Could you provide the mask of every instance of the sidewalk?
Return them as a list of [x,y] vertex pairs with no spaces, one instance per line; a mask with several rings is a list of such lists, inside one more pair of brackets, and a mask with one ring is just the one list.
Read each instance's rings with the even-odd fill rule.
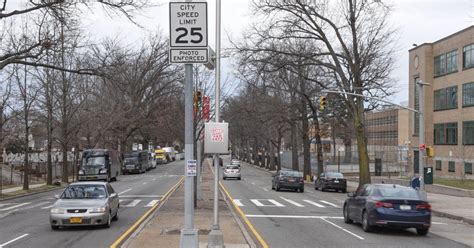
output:
[[[23,190],[23,186],[16,186],[18,187],[14,187],[6,189],[2,189],[2,192],[0,193],[5,194],[12,193],[14,192]],[[46,185],[46,183],[43,183],[39,184],[35,184],[29,185],[29,188],[32,189],[41,187]]]
[[[129,239],[122,247],[138,248],[145,247],[179,247],[180,243],[180,231],[184,224],[184,183],[177,190],[159,210],[154,215],[151,219],[139,232],[136,236]],[[199,230],[199,247],[207,247],[208,237],[213,220],[213,174],[205,161],[203,164],[203,171],[201,187],[202,191],[202,198],[197,201],[197,209],[195,210],[194,227]],[[227,248],[246,248],[250,247],[239,225],[234,218],[232,212],[221,198],[219,204],[219,222],[224,238],[224,243]]]
[[[468,197],[460,197],[441,194],[427,192],[428,201],[432,207],[432,212],[436,215],[454,219],[461,220],[474,226],[474,198]],[[358,187],[358,182],[351,181],[347,181],[347,186],[354,189]]]

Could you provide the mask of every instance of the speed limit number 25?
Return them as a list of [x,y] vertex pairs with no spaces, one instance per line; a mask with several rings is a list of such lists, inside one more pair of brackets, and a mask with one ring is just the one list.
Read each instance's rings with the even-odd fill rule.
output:
[[207,47],[207,2],[170,2],[170,47]]

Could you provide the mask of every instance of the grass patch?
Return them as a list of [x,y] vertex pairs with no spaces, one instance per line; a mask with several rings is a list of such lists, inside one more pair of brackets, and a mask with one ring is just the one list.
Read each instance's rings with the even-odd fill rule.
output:
[[55,186],[45,185],[40,187],[28,190],[21,190],[8,193],[5,193],[0,196],[0,200],[1,198],[5,198],[17,196],[36,192],[40,192],[46,190],[57,188],[62,188],[58,186]]
[[459,188],[470,190],[474,190],[474,180],[466,179],[463,180],[459,179],[452,179],[438,178],[434,178],[433,182],[436,184]]
[[2,189],[7,189],[20,186],[22,185],[18,185],[12,184],[14,185],[9,184],[5,185],[6,184],[2,185]]

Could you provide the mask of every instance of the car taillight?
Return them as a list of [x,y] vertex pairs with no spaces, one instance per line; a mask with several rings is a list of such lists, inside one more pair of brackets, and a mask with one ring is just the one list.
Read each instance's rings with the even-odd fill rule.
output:
[[416,206],[417,211],[418,209],[422,209],[431,210],[431,205],[429,204],[420,204]]
[[378,208],[382,208],[380,207],[387,208],[393,208],[393,204],[391,203],[378,201],[376,202],[375,203],[375,207]]

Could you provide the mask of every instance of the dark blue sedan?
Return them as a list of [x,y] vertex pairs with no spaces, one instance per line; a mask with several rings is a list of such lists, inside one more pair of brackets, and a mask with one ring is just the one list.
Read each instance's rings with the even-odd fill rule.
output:
[[364,231],[368,232],[372,231],[374,227],[379,226],[406,228],[416,228],[418,235],[426,235],[431,225],[431,207],[428,203],[425,196],[418,191],[412,188],[399,185],[389,184],[366,184],[358,189],[355,193],[348,193],[348,197],[344,203],[343,212],[345,224],[355,222],[362,223],[362,227]]

